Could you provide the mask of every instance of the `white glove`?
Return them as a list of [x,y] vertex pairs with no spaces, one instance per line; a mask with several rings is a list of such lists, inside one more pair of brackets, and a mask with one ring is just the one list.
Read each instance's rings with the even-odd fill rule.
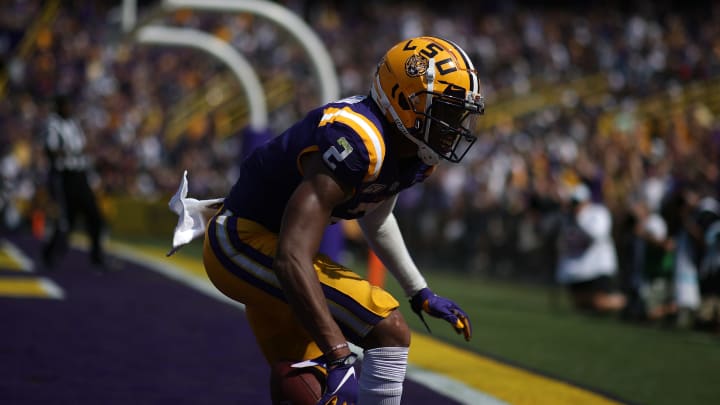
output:
[[167,257],[173,254],[183,246],[200,236],[204,235],[206,223],[205,217],[213,215],[225,199],[221,198],[206,200],[199,200],[192,198],[187,198],[188,189],[187,170],[185,170],[179,187],[177,191],[170,200],[168,205],[171,211],[178,215],[179,219],[174,231],[172,245],[172,249],[167,253]]

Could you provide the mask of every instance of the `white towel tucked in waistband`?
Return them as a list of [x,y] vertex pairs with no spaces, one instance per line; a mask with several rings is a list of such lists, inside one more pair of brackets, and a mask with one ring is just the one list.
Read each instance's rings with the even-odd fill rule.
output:
[[172,249],[167,253],[167,257],[173,254],[183,246],[200,236],[204,235],[206,223],[206,217],[212,216],[220,206],[225,199],[220,198],[205,200],[200,200],[187,197],[188,189],[187,170],[185,170],[179,187],[177,191],[169,201],[169,207],[179,218],[173,234]]

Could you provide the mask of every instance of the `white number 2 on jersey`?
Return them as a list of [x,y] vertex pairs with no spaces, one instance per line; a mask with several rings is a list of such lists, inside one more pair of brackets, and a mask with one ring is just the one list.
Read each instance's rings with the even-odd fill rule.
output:
[[323,159],[333,171],[336,167],[336,163],[329,161],[332,156],[337,162],[341,162],[346,158],[353,152],[353,148],[346,139],[345,137],[340,137],[336,142],[343,148],[341,153],[334,145],[328,148],[323,155]]

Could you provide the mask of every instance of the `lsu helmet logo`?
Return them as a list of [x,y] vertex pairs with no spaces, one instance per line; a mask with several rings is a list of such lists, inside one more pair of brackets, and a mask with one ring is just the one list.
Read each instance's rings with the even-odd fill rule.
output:
[[428,59],[422,56],[414,54],[407,59],[405,63],[405,70],[407,75],[411,77],[417,77],[423,75],[427,70],[429,64]]

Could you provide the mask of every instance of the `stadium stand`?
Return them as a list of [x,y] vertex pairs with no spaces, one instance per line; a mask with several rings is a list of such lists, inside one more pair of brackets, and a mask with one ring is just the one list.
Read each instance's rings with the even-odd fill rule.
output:
[[[592,2],[551,5],[541,9],[523,1],[490,5],[439,7],[432,2],[337,2],[291,1],[282,3],[299,14],[319,33],[335,61],[343,96],[367,92],[373,65],[388,43],[423,33],[454,38],[476,59],[487,100],[487,115],[481,125],[481,138],[463,167],[442,166],[425,185],[402,196],[400,220],[411,248],[425,265],[511,278],[548,282],[552,277],[554,219],[561,213],[569,187],[583,181],[593,186],[593,198],[602,200],[612,213],[624,287],[631,290],[637,269],[632,265],[632,206],[637,199],[648,199],[653,208],[666,214],[670,234],[681,235],[700,197],[718,198],[720,183],[720,8],[706,3],[691,9],[671,3],[607,6]],[[83,101],[79,111],[96,157],[97,184],[106,198],[106,210],[115,211],[128,201],[167,201],[184,169],[190,169],[194,196],[213,197],[223,194],[235,176],[240,144],[237,136],[245,125],[247,106],[224,67],[195,51],[134,46],[120,37],[119,1],[75,2],[15,0],[5,3],[0,24],[0,57],[6,61],[2,71],[0,113],[3,227],[28,226],[33,211],[42,206],[44,163],[36,133],[47,112],[47,102],[56,91],[71,92]],[[296,44],[271,24],[249,15],[211,15],[183,10],[166,18],[164,24],[204,29],[231,43],[255,63],[268,97],[273,131],[279,131],[317,101],[316,83],[308,76],[309,66]],[[668,204],[679,199],[685,203],[682,213]],[[140,2],[140,13],[147,12],[155,2]]]

